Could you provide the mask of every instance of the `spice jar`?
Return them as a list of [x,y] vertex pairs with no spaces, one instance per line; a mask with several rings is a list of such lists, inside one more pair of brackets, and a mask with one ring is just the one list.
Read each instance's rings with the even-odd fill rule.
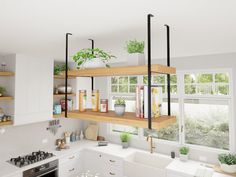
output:
[[79,111],[81,112],[85,112],[86,110],[86,105],[87,95],[86,90],[80,90],[79,93]]
[[107,113],[108,111],[108,99],[101,99],[100,102],[100,112],[102,112]]
[[92,93],[92,111],[97,112],[99,111],[99,90],[93,90]]

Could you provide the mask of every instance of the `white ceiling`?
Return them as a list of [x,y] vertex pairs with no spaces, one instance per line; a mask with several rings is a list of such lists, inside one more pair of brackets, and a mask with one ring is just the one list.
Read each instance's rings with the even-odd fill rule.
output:
[[171,26],[172,32],[172,52],[174,56],[200,55],[204,54],[236,52],[236,0],[0,0],[0,53],[24,53],[48,55],[57,58],[64,58],[65,36],[66,31],[74,34],[71,42],[71,46],[77,49],[88,45],[87,38],[94,38],[105,48],[113,47],[112,51],[116,52],[114,47],[120,45],[121,40],[127,40],[131,37],[141,38],[145,39],[146,35],[146,15],[151,12],[156,16],[153,19],[153,31],[156,37],[154,40],[164,42],[165,35],[163,29],[163,24],[167,23]]

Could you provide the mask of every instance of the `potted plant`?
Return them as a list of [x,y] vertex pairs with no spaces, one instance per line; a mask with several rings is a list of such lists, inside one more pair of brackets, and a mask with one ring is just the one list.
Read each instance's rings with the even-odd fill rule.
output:
[[128,65],[144,65],[145,63],[144,49],[145,45],[144,41],[131,40],[127,42],[126,43],[126,49],[129,55],[128,56],[128,62],[127,60]]
[[5,88],[0,86],[0,96],[4,96],[3,95],[6,91],[6,89]]
[[[64,64],[60,65],[58,64],[54,66],[54,75],[58,75],[62,74],[63,71],[66,71],[66,65]],[[70,68],[67,69],[70,70]]]
[[123,116],[125,112],[125,106],[126,108],[125,100],[122,98],[118,98],[115,102],[114,106],[116,115],[121,116]]
[[187,161],[188,159],[189,148],[184,146],[179,148],[180,158],[181,161]]
[[236,155],[232,154],[220,154],[218,157],[218,158],[220,165],[221,168],[224,172],[229,173],[236,173]]
[[120,134],[120,138],[122,145],[123,149],[125,149],[129,147],[130,134],[127,132],[123,132]]
[[85,49],[82,49],[76,53],[73,57],[73,60],[77,63],[77,67],[78,69],[85,68],[89,68],[106,67],[111,67],[106,63],[111,59],[116,57],[112,55],[107,53],[101,49],[97,48],[93,49],[89,48]]

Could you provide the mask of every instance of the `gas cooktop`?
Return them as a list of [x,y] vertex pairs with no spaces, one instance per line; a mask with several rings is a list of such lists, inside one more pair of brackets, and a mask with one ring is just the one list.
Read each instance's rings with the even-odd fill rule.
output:
[[20,156],[15,158],[11,158],[8,162],[18,167],[22,167],[38,162],[49,158],[55,156],[51,153],[42,151],[38,151],[36,152],[32,152],[32,153],[25,156]]

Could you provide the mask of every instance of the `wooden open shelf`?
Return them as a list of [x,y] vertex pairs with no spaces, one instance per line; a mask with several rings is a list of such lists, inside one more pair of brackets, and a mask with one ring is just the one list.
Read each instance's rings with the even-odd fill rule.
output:
[[14,73],[12,72],[0,72],[0,76],[14,76]]
[[[111,76],[130,75],[147,75],[148,69],[147,65],[143,65],[141,66],[130,66],[120,67],[102,68],[93,68],[76,70],[72,70],[68,71],[68,76],[73,77],[87,77],[106,76]],[[151,69],[152,73],[169,74],[175,74],[176,72],[176,68],[172,67],[168,67],[164,65],[157,64],[153,64],[151,67]]]
[[65,113],[63,112],[60,114],[55,114],[54,113],[53,118],[60,118],[65,117]]
[[14,100],[14,98],[10,96],[1,96],[0,99],[0,101],[5,101]]
[[[86,112],[80,112],[76,110],[77,111],[72,111],[68,112],[68,118],[76,118],[89,121],[104,122],[109,123],[126,125],[130,126],[134,126],[144,128],[148,128],[148,120],[146,119],[137,118],[135,117],[135,113],[127,112],[126,112],[124,116],[120,117],[116,116],[117,115],[113,112],[115,111],[110,111],[107,113],[93,112],[90,110],[86,110]],[[159,130],[162,128],[164,128],[176,122],[176,117],[174,116],[159,116],[161,117],[152,119],[152,128],[155,129]]]
[[11,125],[14,123],[11,121],[7,121],[5,122],[0,122],[0,126]]
[[[54,75],[54,79],[65,79],[65,76],[63,75]],[[68,76],[68,79],[74,79],[76,77]]]
[[[54,94],[54,96],[53,94],[54,98],[58,98],[65,97],[65,94]],[[68,94],[66,95],[73,97],[77,95],[74,93],[70,93],[72,94]]]

